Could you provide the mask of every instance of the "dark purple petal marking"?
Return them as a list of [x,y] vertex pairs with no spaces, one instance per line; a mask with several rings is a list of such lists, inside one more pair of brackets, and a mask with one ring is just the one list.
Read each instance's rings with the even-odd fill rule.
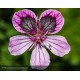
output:
[[60,31],[64,24],[64,19],[60,12],[56,10],[54,10],[50,9],[52,10],[47,10],[43,12],[40,16],[41,30],[44,32],[48,31],[48,34],[54,34]]
[[13,25],[16,30],[22,33],[26,33],[35,34],[36,33],[36,29],[37,25],[36,26],[37,22],[37,18],[34,12],[30,11],[31,10],[23,9],[25,10],[21,10],[19,11],[14,13],[12,20]]
[[37,31],[36,26],[36,20],[32,18],[29,16],[25,17],[27,18],[21,18],[21,22],[19,26],[21,26],[25,32],[32,34],[36,34]]
[[49,49],[51,50],[51,45],[49,45]]
[[41,30],[44,30],[45,32],[49,31],[47,32],[53,32],[55,30],[56,24],[56,18],[55,17],[53,18],[50,16],[48,15],[46,16],[40,19],[42,20],[40,20],[41,26]]

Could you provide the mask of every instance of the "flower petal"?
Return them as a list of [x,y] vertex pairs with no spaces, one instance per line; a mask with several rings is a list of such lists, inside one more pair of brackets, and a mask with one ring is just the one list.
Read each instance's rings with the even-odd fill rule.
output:
[[19,11],[14,13],[12,20],[13,25],[16,30],[22,33],[30,33],[34,34],[36,31],[36,26],[37,22],[35,21],[37,21],[37,17],[36,17],[35,13],[27,9],[23,9],[25,10],[21,10]]
[[9,44],[9,48],[8,48],[11,54],[11,55],[18,56],[16,55],[21,55],[23,53],[27,50],[29,49],[29,47],[34,43],[32,42],[31,41],[29,38],[30,37],[18,35],[17,36],[11,37],[10,40]]
[[44,45],[53,53],[58,56],[62,57],[66,54],[68,54],[70,50],[70,46],[65,38],[62,36],[54,35],[56,36],[48,36],[46,40],[44,41]]
[[51,10],[47,10],[42,13],[40,17],[41,29],[41,30],[45,32],[48,31],[48,34],[54,34],[59,32],[63,26],[64,24],[64,19],[60,12],[56,10],[50,9]]
[[33,51],[32,52],[30,63],[33,69],[43,69],[47,68],[48,65],[49,67],[50,62],[50,58],[48,53],[44,47],[37,45]]

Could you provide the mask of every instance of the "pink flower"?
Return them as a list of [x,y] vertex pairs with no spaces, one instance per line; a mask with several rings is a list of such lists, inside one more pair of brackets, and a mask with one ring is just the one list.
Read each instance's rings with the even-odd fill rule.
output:
[[15,56],[23,54],[25,51],[33,49],[31,56],[30,63],[32,68],[35,69],[44,69],[48,67],[50,63],[50,57],[46,49],[45,48],[49,49],[52,53],[58,56],[62,57],[66,54],[68,54],[70,50],[70,46],[67,41],[63,36],[55,35],[53,36],[52,34],[58,33],[60,31],[64,24],[64,19],[60,12],[56,10],[51,9],[49,10],[44,11],[40,16],[40,17],[38,20],[34,12],[33,12],[29,10],[25,9],[14,13],[12,20],[13,25],[15,29],[19,32],[24,33],[24,35],[18,35],[10,38],[9,49],[10,53]]

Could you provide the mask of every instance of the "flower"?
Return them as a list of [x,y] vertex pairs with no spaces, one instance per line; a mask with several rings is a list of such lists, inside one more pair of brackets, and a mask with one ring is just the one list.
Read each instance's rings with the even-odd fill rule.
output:
[[62,57],[66,54],[68,54],[70,50],[70,46],[67,41],[63,36],[55,35],[53,36],[52,34],[58,33],[60,31],[64,24],[64,19],[62,15],[59,11],[51,9],[45,11],[41,14],[39,19],[38,20],[35,14],[35,13],[30,10],[26,9],[24,9],[14,13],[12,20],[13,25],[15,29],[19,32],[24,34],[25,35],[20,35],[14,36],[10,38],[9,47],[10,48],[8,48],[12,56],[13,55],[15,56],[23,54],[25,51],[33,49],[31,56],[30,63],[31,67],[34,69],[40,69],[40,70],[44,69],[48,67],[50,63],[50,57],[46,49],[46,48],[48,49],[54,54],[58,56]]

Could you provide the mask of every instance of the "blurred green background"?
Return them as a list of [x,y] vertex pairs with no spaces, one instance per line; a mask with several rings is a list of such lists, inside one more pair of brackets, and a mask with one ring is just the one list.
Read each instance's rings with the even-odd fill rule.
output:
[[[60,32],[56,34],[66,37],[67,40],[71,47],[71,49],[70,53],[61,58],[57,56],[56,56],[50,52],[49,53],[51,59],[51,63],[47,69],[44,70],[47,71],[45,70],[52,71],[50,70],[55,71],[61,71],[66,70],[64,71],[71,70],[69,71],[74,70],[80,70],[80,66],[79,68],[80,64],[80,9],[75,9],[77,8],[73,9],[62,8],[58,9],[55,10],[59,10],[62,14],[64,16],[65,22],[64,26]],[[21,10],[20,8],[4,8],[6,9],[2,8],[4,9],[0,9],[0,64],[1,68],[3,66],[23,66],[21,67],[25,66],[23,67],[27,66],[27,68],[25,69],[20,69],[23,70],[27,70],[31,71],[34,69],[31,69],[30,62],[31,51],[26,52],[23,54],[19,56],[15,56],[17,57],[10,55],[10,54],[8,50],[9,38],[16,35],[21,34],[15,30],[12,24],[12,17],[14,13],[15,12]],[[38,17],[44,10],[48,9],[47,8],[43,9],[45,8],[30,8],[30,10],[34,11]]]

